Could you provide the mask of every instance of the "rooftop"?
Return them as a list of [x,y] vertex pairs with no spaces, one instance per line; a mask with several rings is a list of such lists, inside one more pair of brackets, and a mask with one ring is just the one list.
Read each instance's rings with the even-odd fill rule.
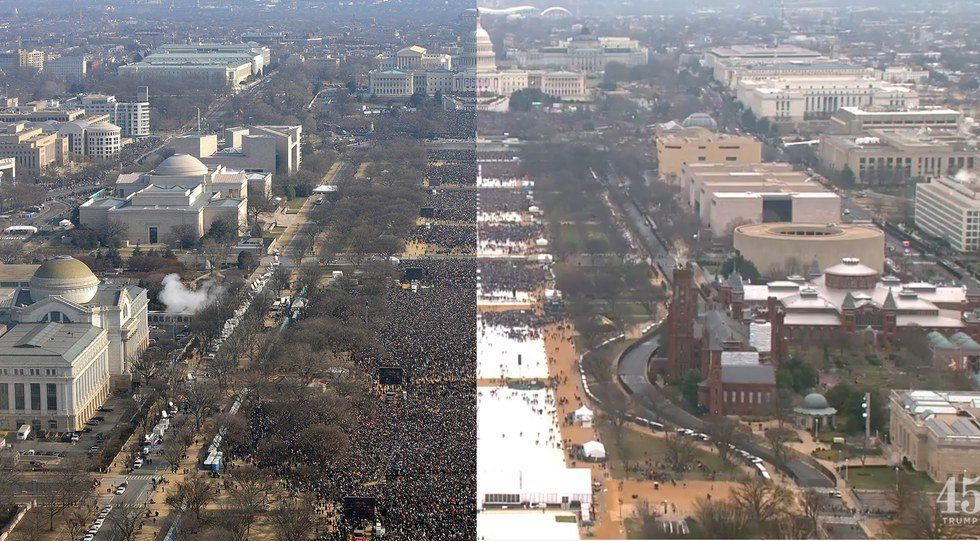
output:
[[63,365],[69,365],[80,353],[106,331],[102,329],[85,323],[19,323],[0,336],[0,362],[8,358],[27,356],[44,357]]

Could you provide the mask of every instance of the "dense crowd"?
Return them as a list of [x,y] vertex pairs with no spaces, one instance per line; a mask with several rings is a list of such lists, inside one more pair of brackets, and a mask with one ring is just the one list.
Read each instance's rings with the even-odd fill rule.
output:
[[431,162],[426,166],[425,176],[430,186],[439,186],[444,184],[453,185],[476,185],[477,168],[476,164],[471,162],[449,162],[435,163]]
[[534,224],[499,223],[495,224],[481,224],[479,231],[479,237],[481,241],[493,243],[522,243],[536,240],[541,237],[542,231],[540,225]]
[[530,291],[540,286],[546,279],[544,264],[519,260],[495,259],[484,259],[479,262],[481,286],[484,291],[511,290]]
[[412,376],[405,394],[378,409],[376,418],[365,423],[365,432],[356,435],[352,449],[363,449],[362,465],[345,464],[342,469],[347,475],[387,468],[386,482],[369,488],[362,485],[371,478],[351,485],[348,489],[361,495],[376,495],[390,535],[397,539],[471,539],[475,530],[476,419],[473,405],[475,401],[476,334],[475,263],[465,260],[419,260],[402,262],[405,267],[421,267],[424,272],[423,287],[417,290],[397,289],[389,295],[390,319],[381,333],[384,355],[363,361],[379,366],[399,366]]
[[434,209],[432,218],[442,220],[460,222],[472,222],[475,218],[477,207],[477,196],[475,190],[469,189],[454,189],[450,190],[432,190],[427,194],[425,206]]
[[446,249],[469,253],[476,249],[476,227],[472,225],[447,225],[436,224],[432,225],[423,225],[418,227],[412,236],[414,240],[441,247]]

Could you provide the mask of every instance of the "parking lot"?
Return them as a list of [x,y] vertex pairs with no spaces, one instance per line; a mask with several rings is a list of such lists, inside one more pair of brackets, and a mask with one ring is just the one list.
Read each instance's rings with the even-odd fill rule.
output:
[[[39,437],[33,433],[27,441],[17,441],[15,432],[7,436],[7,443],[19,454],[18,466],[27,470],[56,469],[67,461],[75,459],[87,460],[102,448],[103,442],[122,419],[128,413],[127,423],[135,408],[132,399],[114,396],[109,398],[97,416],[104,419],[85,426],[75,442],[70,441],[71,433],[55,433],[45,437]],[[90,452],[94,448],[98,448]]]

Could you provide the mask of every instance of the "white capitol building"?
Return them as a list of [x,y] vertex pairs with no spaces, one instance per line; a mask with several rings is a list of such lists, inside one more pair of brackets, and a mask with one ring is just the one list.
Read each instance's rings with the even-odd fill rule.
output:
[[472,37],[466,40],[459,55],[435,54],[420,46],[406,47],[389,56],[382,59],[379,69],[372,71],[369,76],[370,92],[380,98],[406,98],[414,94],[435,95],[475,95],[482,98],[506,98],[517,91],[530,88],[535,88],[552,97],[570,101],[581,101],[590,98],[585,84],[586,74],[581,71],[504,69],[498,68],[489,33],[478,23]]
[[80,430],[109,396],[113,387],[128,388],[130,377],[130,362],[144,352],[149,342],[147,315],[148,295],[145,289],[129,285],[103,284],[83,262],[68,256],[57,256],[39,265],[0,265],[0,321],[6,325],[0,335],[0,430],[14,430],[27,423],[35,430],[58,432]]

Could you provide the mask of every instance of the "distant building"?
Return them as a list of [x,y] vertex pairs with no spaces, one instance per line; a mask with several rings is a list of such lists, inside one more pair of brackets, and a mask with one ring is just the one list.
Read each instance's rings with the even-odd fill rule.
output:
[[238,85],[251,76],[260,76],[270,61],[270,51],[267,47],[256,44],[219,44],[201,43],[197,44],[163,44],[141,61],[119,67],[119,74],[126,75],[148,77],[166,77],[183,78],[192,77],[224,80],[231,85]]
[[[369,91],[380,98],[408,98],[414,94],[431,95],[439,94],[477,96],[471,105],[473,110],[495,110],[500,107],[481,108],[482,102],[500,103],[499,98],[506,98],[518,90],[535,89],[558,99],[576,101],[588,98],[584,72],[511,69],[498,69],[490,36],[477,21],[477,27],[471,40],[465,40],[461,52],[454,57],[431,54],[424,48],[418,46],[401,49],[392,56],[381,59],[380,68],[369,73]],[[460,102],[462,109],[470,108]]]
[[629,67],[641,66],[648,63],[648,49],[640,45],[637,40],[624,37],[600,37],[591,35],[587,28],[583,28],[583,32],[555,45],[526,51],[516,51],[514,55],[519,65],[528,68],[553,68],[580,71],[587,73],[601,72],[605,70],[607,65],[614,62]]
[[723,301],[735,318],[751,320],[754,310],[765,309],[775,303],[784,311],[785,337],[799,343],[810,343],[822,340],[832,340],[840,336],[867,330],[884,340],[895,340],[904,332],[952,332],[963,331],[971,335],[980,334],[980,323],[963,317],[975,301],[962,286],[939,286],[928,283],[904,283],[892,276],[881,276],[880,272],[863,264],[856,258],[844,258],[842,262],[820,272],[816,267],[805,276],[795,275],[763,285],[744,284],[737,272],[720,286]]
[[955,250],[965,253],[980,253],[980,179],[975,175],[964,174],[957,177],[940,176],[927,183],[917,183],[915,187],[915,225],[929,235],[945,240]]
[[735,163],[686,163],[681,166],[679,182],[683,199],[689,203],[698,214],[702,224],[716,235],[729,235],[733,226],[749,223],[776,222],[840,223],[841,204],[839,196],[825,189],[819,178],[793,169],[789,163],[774,163],[743,164]]
[[220,166],[252,172],[258,171],[282,175],[289,175],[297,172],[301,165],[302,156],[301,147],[302,126],[260,126],[227,128],[224,132],[224,146],[219,150],[217,134],[193,134],[174,138],[173,147],[176,153],[191,155],[210,166]]
[[939,484],[961,476],[974,478],[980,475],[980,463],[975,459],[980,451],[980,393],[963,391],[893,390],[888,395],[889,422],[891,450],[904,461],[908,461],[915,470],[923,472]]
[[246,207],[249,177],[243,172],[226,170],[222,167],[211,170],[197,159],[187,155],[177,154],[166,159],[151,172],[119,175],[114,195],[90,199],[79,207],[79,219],[82,224],[96,229],[113,220],[126,226],[128,244],[171,244],[177,240],[175,228],[188,225],[197,238],[202,237],[216,220],[223,219],[238,228],[239,232],[244,231],[247,221]]
[[60,57],[53,59],[49,59],[45,62],[43,70],[45,74],[65,79],[79,79],[83,78],[87,75],[88,57],[81,55],[69,55]]
[[766,119],[772,122],[794,124],[812,120],[826,120],[841,107],[858,106],[918,107],[918,92],[909,87],[885,82],[873,77],[837,76],[807,77],[786,77],[739,79],[735,89],[736,98],[759,119]]
[[682,165],[686,163],[717,163],[740,164],[757,163],[762,161],[762,146],[760,141],[751,136],[735,135],[715,133],[701,127],[688,127],[677,131],[659,134],[656,138],[656,145],[660,178],[669,182],[675,182],[681,172]]
[[45,52],[38,50],[33,50],[17,49],[10,51],[0,52],[0,69],[9,69],[13,68],[30,69],[37,71],[41,71],[44,67],[45,61]]
[[68,153],[68,142],[66,138],[53,134],[46,134],[39,128],[31,128],[23,123],[12,123],[0,127],[0,158],[15,158],[18,167],[33,173],[39,172],[49,167],[64,163]]
[[857,135],[871,129],[913,129],[922,128],[945,129],[956,129],[960,127],[963,116],[960,111],[941,107],[897,108],[887,107],[849,107],[842,107],[832,114],[828,131],[832,133]]
[[797,60],[807,61],[820,58],[823,56],[818,52],[793,45],[782,44],[772,47],[764,45],[738,44],[714,48],[707,51],[704,55],[703,60],[706,66],[712,68],[719,62],[746,61],[769,61],[776,63]]
[[883,231],[872,225],[837,224],[828,222],[816,223],[798,223],[761,223],[740,225],[733,230],[733,247],[747,260],[753,263],[763,276],[774,278],[782,278],[789,274],[806,271],[817,276],[823,270],[838,264],[844,258],[857,257],[866,265],[882,273],[885,269],[885,241]]
[[929,70],[923,69],[918,69],[906,66],[888,66],[882,72],[882,79],[889,82],[907,84],[914,84],[919,85],[928,83],[930,76]]
[[16,162],[15,158],[0,158],[0,187],[6,182],[12,182],[16,180]]
[[146,90],[135,102],[118,102],[114,96],[95,94],[82,95],[79,99],[79,104],[87,114],[106,114],[110,123],[119,126],[123,137],[132,138],[142,138],[150,135],[150,107]]
[[849,167],[856,182],[864,184],[885,184],[906,182],[910,180],[930,180],[941,176],[954,175],[960,171],[976,171],[980,164],[980,138],[953,130],[878,129],[870,130],[865,135],[822,135],[820,139],[819,158],[824,167],[832,171],[839,172]]

